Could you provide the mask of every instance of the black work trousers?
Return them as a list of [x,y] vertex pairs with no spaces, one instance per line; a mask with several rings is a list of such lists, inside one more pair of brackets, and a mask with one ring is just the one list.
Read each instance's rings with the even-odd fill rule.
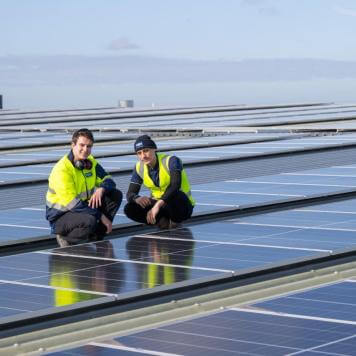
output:
[[[180,223],[187,219],[191,216],[193,211],[193,207],[189,199],[185,193],[179,191],[165,203],[165,205],[161,207],[156,217],[157,222],[163,217],[165,217],[176,223]],[[127,217],[137,222],[148,224],[146,216],[149,210],[153,207],[156,202],[156,199],[151,199],[151,203],[148,207],[143,208],[135,202],[131,202],[126,204],[124,211]]]
[[[55,233],[60,235],[71,244],[83,243],[91,239],[91,237],[95,240],[99,240],[103,239],[106,233],[106,228],[104,224],[93,215],[68,211],[55,221]],[[116,189],[104,193],[101,207],[98,209],[112,222],[121,204],[123,195],[121,191]]]

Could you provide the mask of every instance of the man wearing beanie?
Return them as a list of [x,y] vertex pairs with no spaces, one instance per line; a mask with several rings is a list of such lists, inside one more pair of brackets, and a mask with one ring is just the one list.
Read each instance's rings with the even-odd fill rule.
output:
[[[151,225],[155,225],[163,229],[174,228],[191,216],[195,202],[191,195],[190,186],[187,176],[181,161],[178,157],[156,152],[157,148],[156,144],[148,135],[144,135],[137,138],[135,142],[134,147],[136,153],[139,161],[135,165],[128,191],[126,197],[128,202],[124,209],[126,216],[135,221]],[[140,196],[139,194],[142,184],[150,190],[150,196]]]

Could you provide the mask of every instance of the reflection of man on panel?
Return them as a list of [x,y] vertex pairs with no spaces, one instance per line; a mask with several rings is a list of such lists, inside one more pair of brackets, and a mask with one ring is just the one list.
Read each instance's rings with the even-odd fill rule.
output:
[[111,177],[91,154],[94,141],[93,133],[87,129],[80,129],[75,131],[72,137],[71,151],[59,160],[53,168],[49,177],[49,185],[46,197],[46,218],[50,223],[52,233],[57,234],[57,241],[61,247],[88,241],[102,240],[106,234],[112,232],[112,222],[122,200],[122,193],[116,189],[116,185]]
[[140,284],[141,288],[152,288],[161,285],[166,285],[190,279],[191,268],[181,268],[178,266],[191,266],[193,262],[194,244],[193,236],[190,229],[185,227],[179,229],[171,230],[164,233],[165,239],[155,238],[146,238],[143,236],[134,236],[127,242],[126,247],[130,259],[134,260],[142,260],[149,263],[147,264],[134,263],[137,273],[137,277]]
[[[49,258],[50,271],[51,275],[50,280],[50,284],[54,288],[54,306],[62,306],[93,299],[104,296],[103,295],[90,293],[91,292],[96,292],[112,294],[118,294],[125,279],[125,272],[123,262],[109,263],[106,259],[115,259],[114,250],[110,241],[103,241],[95,244],[84,244],[80,246],[70,247],[69,251],[72,255],[58,254],[51,254]],[[80,260],[81,270],[78,270],[78,260]],[[80,258],[85,256],[94,258]]]

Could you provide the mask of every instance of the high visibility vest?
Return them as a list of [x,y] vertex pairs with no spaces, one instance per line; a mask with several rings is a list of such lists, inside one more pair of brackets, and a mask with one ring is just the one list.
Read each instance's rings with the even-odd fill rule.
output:
[[[153,181],[149,175],[148,165],[144,164],[140,161],[136,163],[136,171],[139,176],[143,179],[143,183],[151,192],[152,197],[156,199],[160,199],[162,197],[170,183],[171,178],[169,168],[169,161],[172,156],[162,153],[157,153],[157,157],[159,166],[159,186],[156,186]],[[194,206],[195,202],[191,194],[191,190],[189,181],[186,173],[184,168],[181,173],[181,185],[180,190],[185,193],[188,197],[192,205]]]
[[98,163],[91,154],[88,158],[92,163],[92,167],[89,171],[88,169],[80,170],[74,167],[67,154],[65,156],[61,158],[53,168],[48,180],[49,181],[48,190],[46,196],[46,202],[49,220],[55,220],[56,216],[61,215],[65,212],[70,211],[80,200],[84,201],[89,200],[97,187],[106,179],[111,177],[110,174],[100,179],[96,174],[96,167]]

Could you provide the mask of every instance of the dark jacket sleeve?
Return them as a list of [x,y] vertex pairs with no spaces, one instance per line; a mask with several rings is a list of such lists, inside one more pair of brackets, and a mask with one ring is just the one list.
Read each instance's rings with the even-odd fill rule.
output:
[[131,179],[129,187],[127,192],[126,195],[127,202],[130,203],[134,201],[140,195],[138,195],[142,185],[143,181],[141,177],[137,174],[136,169],[135,167],[133,170]]
[[170,184],[167,188],[165,192],[161,198],[161,200],[164,200],[165,202],[169,202],[170,199],[175,196],[180,189],[181,183],[181,171],[179,170],[175,170],[170,173]]
[[99,182],[99,187],[103,187],[106,191],[110,191],[117,187],[116,186],[115,182],[112,179],[111,177],[100,164],[97,164],[95,168],[96,169],[96,173],[97,179],[100,183]]
[[134,201],[139,195],[138,196],[141,187],[142,186],[136,183],[131,182],[128,189],[126,196],[127,202],[130,203]]

